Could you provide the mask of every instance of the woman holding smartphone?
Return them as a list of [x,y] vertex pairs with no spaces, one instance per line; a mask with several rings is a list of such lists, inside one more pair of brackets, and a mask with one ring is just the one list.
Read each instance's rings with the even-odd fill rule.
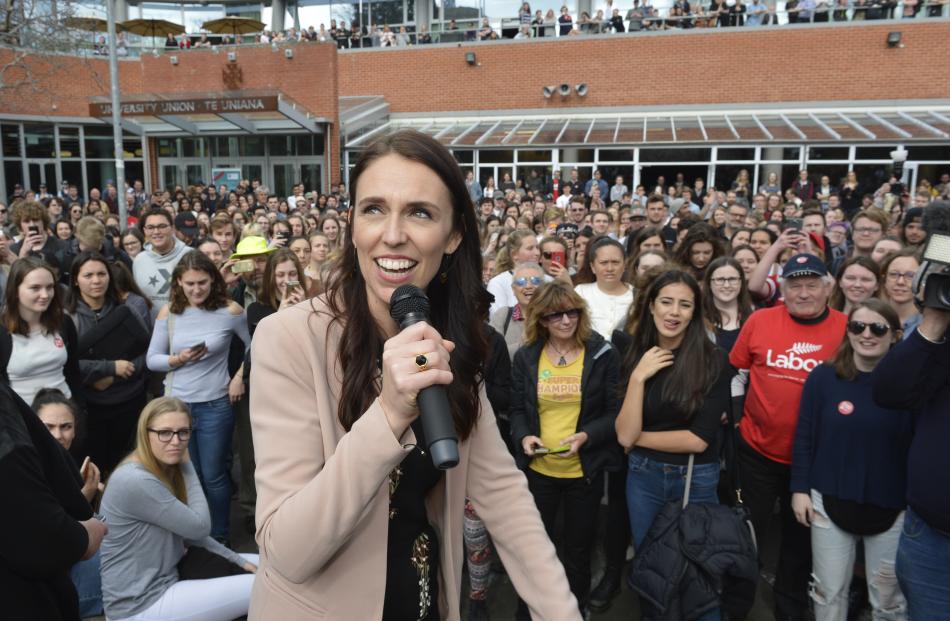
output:
[[[539,286],[528,307],[524,338],[526,344],[516,352],[512,365],[512,395],[509,411],[513,439],[522,452],[518,457],[548,534],[563,549],[563,560],[569,583],[583,614],[588,611],[591,579],[591,557],[594,530],[589,525],[595,520],[603,488],[603,472],[621,467],[621,454],[613,428],[619,404],[616,388],[619,378],[619,358],[612,345],[592,329],[589,311],[585,302],[568,284],[555,281]],[[555,534],[557,515],[563,505],[564,515],[563,537]]]
[[229,380],[228,357],[232,336],[238,336],[248,347],[250,340],[244,310],[236,303],[229,300],[225,283],[214,263],[199,251],[191,251],[182,257],[172,274],[170,300],[158,313],[147,356],[148,369],[165,373],[165,395],[179,398],[187,404],[196,422],[195,432],[189,443],[189,452],[208,499],[211,510],[212,536],[226,542],[229,534],[230,477],[227,471],[234,421],[232,406],[244,393],[243,375],[240,370]]
[[246,312],[249,333],[252,338],[259,322],[269,315],[294,305],[307,298],[306,292],[307,286],[302,266],[298,258],[291,249],[278,249],[268,257],[263,277],[261,295],[259,300],[250,304]]

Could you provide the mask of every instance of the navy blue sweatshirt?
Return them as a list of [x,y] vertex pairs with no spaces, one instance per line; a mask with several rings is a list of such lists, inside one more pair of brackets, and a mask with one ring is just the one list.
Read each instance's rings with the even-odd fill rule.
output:
[[878,365],[872,375],[874,400],[882,407],[907,408],[915,411],[915,432],[909,453],[907,498],[909,506],[931,526],[945,533],[950,533],[950,453],[947,446],[950,435],[950,343],[936,344],[929,342],[915,330],[909,337],[896,345]]
[[836,498],[898,510],[905,506],[907,456],[913,433],[913,417],[909,411],[883,408],[875,403],[872,396],[871,373],[861,373],[853,380],[840,379],[831,364],[823,363],[808,376],[803,390],[792,456],[791,491],[805,493],[812,489]]

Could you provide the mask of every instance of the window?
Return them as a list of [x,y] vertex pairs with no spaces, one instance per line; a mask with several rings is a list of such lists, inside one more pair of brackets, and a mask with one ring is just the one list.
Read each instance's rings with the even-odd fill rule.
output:
[[706,162],[710,160],[711,154],[711,149],[707,148],[690,148],[686,149],[664,148],[642,148],[640,151],[640,162]]
[[720,161],[728,161],[755,160],[755,148],[719,148],[717,151],[717,159]]
[[[20,144],[20,127],[16,124],[4,124],[0,126],[0,136],[2,136],[2,148],[4,157],[21,157]],[[7,186],[12,187],[8,177]]]
[[54,142],[54,130],[53,125],[27,124],[23,124],[24,136],[24,140],[26,151],[26,156],[33,158],[56,158]]
[[65,158],[78,158],[81,156],[79,130],[77,127],[59,127],[60,147],[60,157]]

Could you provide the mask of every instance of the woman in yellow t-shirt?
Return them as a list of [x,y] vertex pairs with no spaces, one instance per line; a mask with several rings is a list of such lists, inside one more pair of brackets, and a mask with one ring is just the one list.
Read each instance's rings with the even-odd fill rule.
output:
[[[567,284],[554,281],[542,285],[537,289],[527,309],[523,347],[516,352],[512,364],[512,394],[510,416],[513,439],[523,452],[518,457],[549,536],[558,544],[571,588],[583,612],[587,611],[591,579],[590,562],[594,522],[603,488],[603,471],[622,467],[622,455],[613,426],[619,409],[618,383],[620,360],[611,344],[592,330],[589,312],[583,299]],[[563,536],[555,537],[554,528],[558,511],[563,508]]]

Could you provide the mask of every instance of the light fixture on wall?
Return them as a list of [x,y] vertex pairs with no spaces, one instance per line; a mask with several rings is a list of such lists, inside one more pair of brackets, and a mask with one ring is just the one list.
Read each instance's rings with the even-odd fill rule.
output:
[[233,51],[229,51],[227,55],[228,62],[231,63],[236,63],[237,61],[237,53]]
[[177,66],[179,63],[179,59],[177,55],[173,55],[169,57],[169,59],[171,64]]
[[588,83],[580,83],[575,86],[575,90],[578,96],[585,97],[588,93]]
[[473,66],[477,65],[477,60],[475,52],[466,52],[465,59],[468,65]]
[[551,98],[554,93],[557,89],[557,87],[552,85],[553,86],[544,86],[542,89],[543,96],[547,99]]
[[286,59],[293,59],[294,57],[294,53],[293,49],[289,48],[288,48],[284,50],[284,55]]
[[571,92],[571,86],[566,83],[561,83],[558,89],[559,94],[563,97],[567,97]]
[[900,47],[904,47],[901,43],[902,39],[902,33],[899,31],[892,31],[888,33],[886,41],[889,48]]

